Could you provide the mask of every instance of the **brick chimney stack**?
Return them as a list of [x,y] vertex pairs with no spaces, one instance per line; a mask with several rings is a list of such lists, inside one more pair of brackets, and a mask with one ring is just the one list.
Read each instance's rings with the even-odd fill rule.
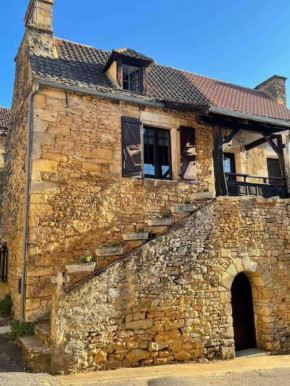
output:
[[271,99],[281,104],[286,106],[286,82],[287,78],[281,76],[275,75],[268,79],[257,86],[255,88],[256,90],[261,91],[268,95]]
[[25,15],[24,21],[26,27],[35,29],[44,32],[49,33],[53,33],[52,14],[54,0],[30,0],[27,11]]

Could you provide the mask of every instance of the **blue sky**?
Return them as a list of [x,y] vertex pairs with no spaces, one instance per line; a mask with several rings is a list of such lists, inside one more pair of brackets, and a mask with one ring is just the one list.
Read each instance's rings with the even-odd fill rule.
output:
[[[157,63],[170,65],[252,88],[275,73],[289,78],[288,91],[290,106],[290,0],[141,0],[111,1],[89,0],[55,0],[54,13],[54,30],[56,36],[108,50],[126,46],[136,49],[154,58]],[[1,0],[0,9],[0,49],[2,54],[0,64],[0,105],[9,107],[11,105],[15,67],[14,58],[24,32],[23,18],[29,0]]]

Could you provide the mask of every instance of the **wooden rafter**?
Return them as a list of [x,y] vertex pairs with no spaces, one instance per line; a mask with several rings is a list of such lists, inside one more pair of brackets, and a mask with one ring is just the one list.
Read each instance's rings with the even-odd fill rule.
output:
[[[249,144],[245,145],[245,150],[248,151],[267,142],[269,142],[269,143],[271,146],[271,148],[273,143],[276,146],[274,142],[273,141],[275,138],[276,140],[278,136],[272,136],[268,137],[264,136],[263,137],[258,139],[254,141]],[[270,144],[269,140],[270,141],[272,142]],[[274,150],[276,151],[275,148]]]

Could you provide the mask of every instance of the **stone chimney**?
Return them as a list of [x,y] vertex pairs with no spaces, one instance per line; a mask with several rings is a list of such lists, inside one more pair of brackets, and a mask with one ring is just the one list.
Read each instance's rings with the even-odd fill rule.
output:
[[30,0],[27,11],[24,18],[25,26],[49,33],[53,33],[52,16],[52,12],[54,0]]
[[26,30],[30,44],[31,53],[39,56],[52,57],[54,53],[53,36],[53,20],[52,16],[54,0],[30,0],[24,19]]
[[286,87],[285,83],[287,79],[287,78],[281,76],[275,75],[268,79],[257,86],[255,88],[256,90],[261,91],[268,95],[271,99],[281,104],[286,106]]

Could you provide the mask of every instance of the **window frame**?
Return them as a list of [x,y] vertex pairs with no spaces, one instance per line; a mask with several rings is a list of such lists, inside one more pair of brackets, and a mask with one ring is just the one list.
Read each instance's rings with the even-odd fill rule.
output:
[[[236,173],[236,160],[235,153],[225,152],[224,151],[223,159],[223,163],[225,168],[225,162],[226,158],[229,159],[231,171],[228,173]],[[233,176],[229,175],[231,176],[226,176],[226,180],[234,181],[236,180],[236,176]],[[225,172],[225,174],[227,173],[229,172]]]
[[[152,126],[143,123],[142,132],[142,153],[143,153],[142,157],[143,167],[143,178],[152,180],[154,179],[162,181],[173,181],[173,172],[172,151],[171,130],[169,129]],[[158,132],[165,131],[168,133],[168,146],[169,168],[169,178],[162,178],[162,173],[161,166],[158,161],[158,157],[156,157],[158,150]],[[145,172],[145,129],[149,129],[154,131],[154,137],[153,135],[154,140],[153,147],[154,161],[155,171],[154,176],[146,175]]]
[[[121,80],[121,85],[122,89],[130,92],[139,94],[143,94],[144,90],[143,83],[143,67],[134,63],[126,62],[120,62],[121,72],[122,73]],[[129,81],[130,73],[129,71],[128,74],[128,80],[124,81],[124,67],[133,68],[135,68],[135,73],[136,73],[138,69],[139,73],[138,86],[134,89],[136,90],[130,89],[130,85],[134,82]],[[124,88],[124,82],[128,83],[129,88]],[[135,81],[136,86],[137,86],[137,82]]]

